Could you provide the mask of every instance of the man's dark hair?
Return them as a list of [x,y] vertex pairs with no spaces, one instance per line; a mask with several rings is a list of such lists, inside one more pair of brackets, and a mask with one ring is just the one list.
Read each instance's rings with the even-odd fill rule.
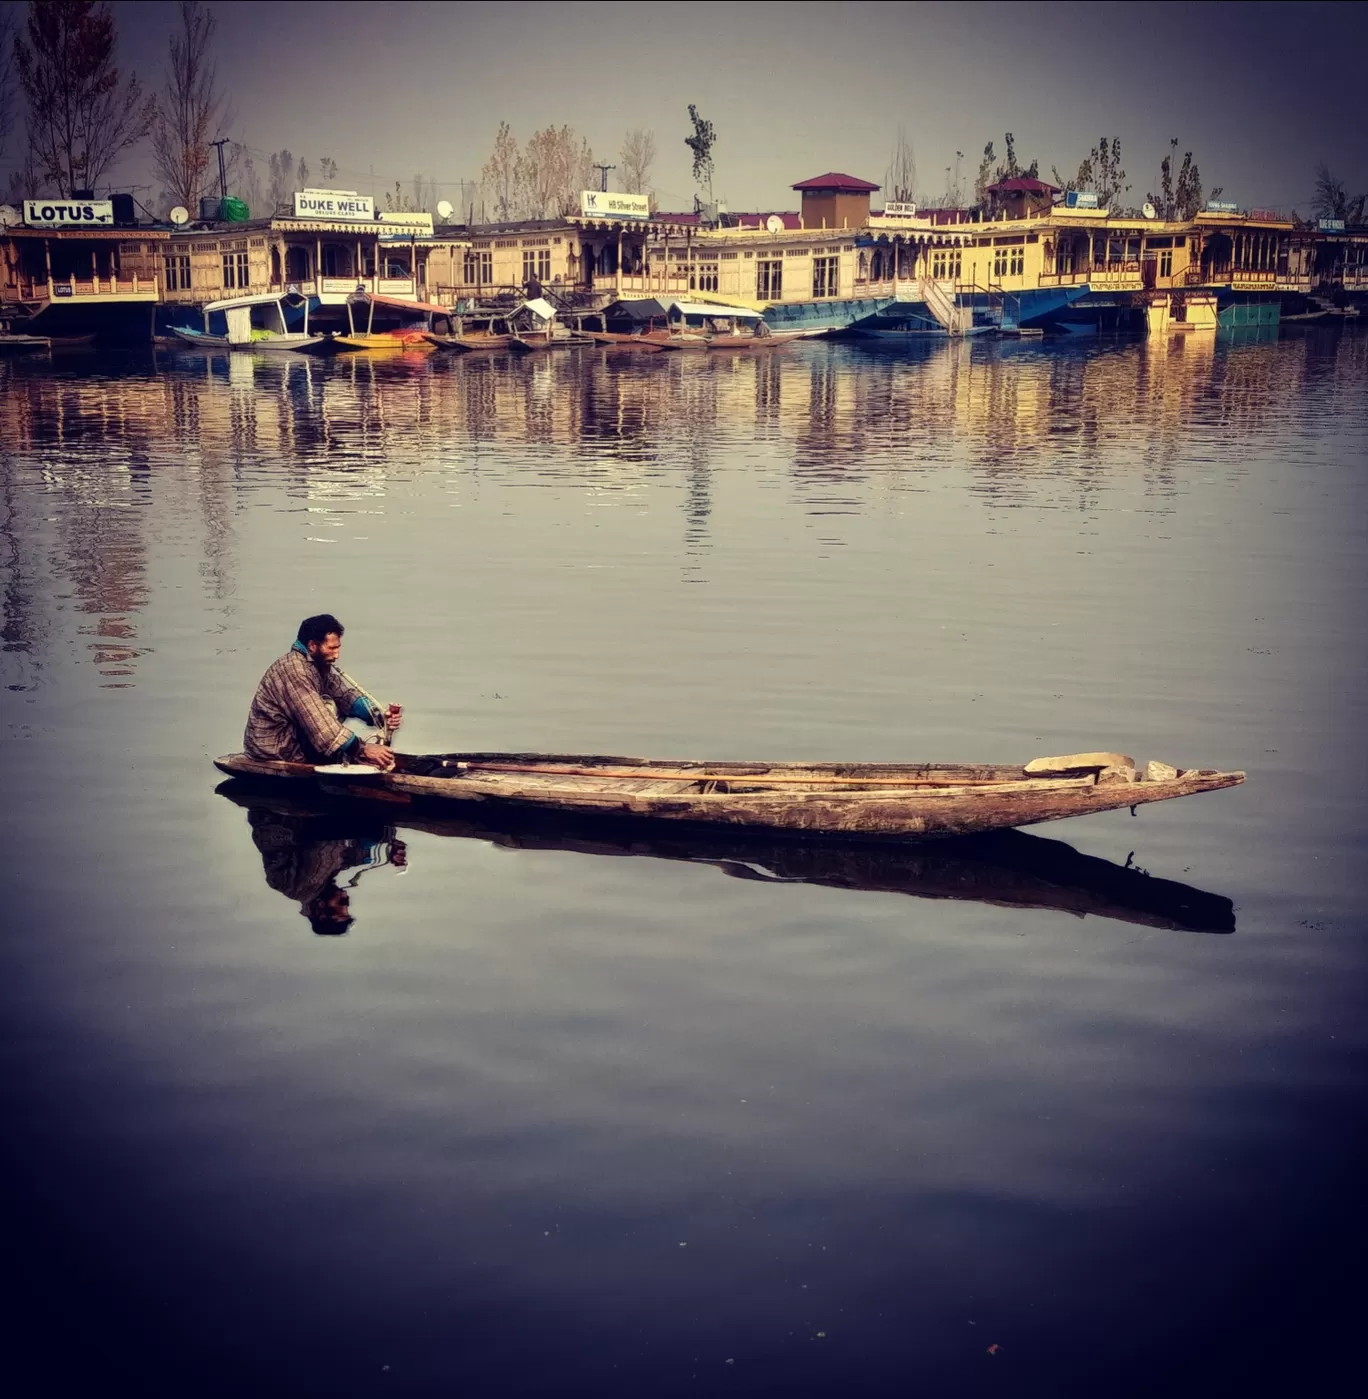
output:
[[332,614],[320,614],[304,619],[300,624],[297,636],[299,642],[305,645],[312,641],[322,646],[329,634],[343,635],[344,627]]

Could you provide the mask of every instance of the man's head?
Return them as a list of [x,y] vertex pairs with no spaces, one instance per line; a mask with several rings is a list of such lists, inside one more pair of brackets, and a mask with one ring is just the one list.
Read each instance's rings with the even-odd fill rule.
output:
[[345,934],[354,920],[350,914],[348,892],[331,883],[319,895],[301,906],[301,913],[308,919],[315,934],[326,936],[336,936]]
[[319,614],[305,619],[300,625],[297,637],[298,641],[305,646],[311,658],[317,663],[328,664],[335,662],[339,654],[344,627],[332,614]]

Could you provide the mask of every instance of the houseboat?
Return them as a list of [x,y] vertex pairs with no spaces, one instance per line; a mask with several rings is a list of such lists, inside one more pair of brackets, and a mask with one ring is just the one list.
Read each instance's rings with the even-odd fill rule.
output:
[[0,320],[7,324],[10,333],[32,335],[60,343],[96,339],[106,343],[151,344],[156,308],[161,299],[158,254],[168,239],[168,230],[138,225],[131,195],[116,195],[106,199],[26,198],[20,208],[0,206]]

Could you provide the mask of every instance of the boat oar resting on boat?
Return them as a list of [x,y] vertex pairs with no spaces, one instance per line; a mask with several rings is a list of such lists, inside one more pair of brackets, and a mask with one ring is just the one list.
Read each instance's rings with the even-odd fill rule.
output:
[[808,835],[871,838],[934,838],[1016,827],[1216,790],[1243,782],[1246,774],[1149,763],[1143,770],[1124,754],[1093,752],[1037,759],[1021,766],[982,764],[877,764],[713,762],[576,755],[549,755],[481,752],[438,755],[395,754],[395,767],[387,773],[365,765],[324,765],[256,760],[239,753],[215,759],[216,766],[228,775],[316,786],[334,794],[395,803],[475,803]]

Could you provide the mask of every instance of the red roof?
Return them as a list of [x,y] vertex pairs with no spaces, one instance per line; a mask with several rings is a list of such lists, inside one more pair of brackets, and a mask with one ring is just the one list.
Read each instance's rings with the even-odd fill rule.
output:
[[829,191],[849,193],[872,192],[879,190],[881,186],[846,174],[835,172],[830,172],[796,184],[791,187],[799,191]]
[[1031,177],[1019,176],[1005,179],[986,187],[988,192],[1003,193],[1051,193],[1058,192],[1058,187]]

